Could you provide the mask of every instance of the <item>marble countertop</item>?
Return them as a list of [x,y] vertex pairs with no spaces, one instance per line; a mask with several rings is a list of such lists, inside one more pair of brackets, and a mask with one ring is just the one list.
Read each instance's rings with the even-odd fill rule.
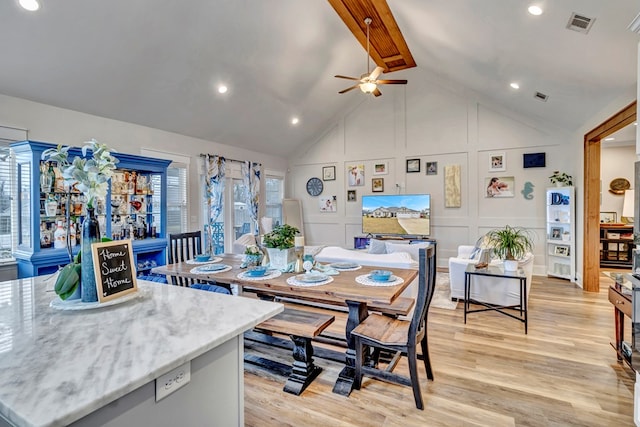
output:
[[81,311],[62,311],[48,306],[57,295],[46,291],[46,285],[41,277],[0,282],[0,415],[18,426],[59,426],[71,423],[117,399],[267,319],[284,309],[281,304],[143,281],[138,281],[139,293],[135,299],[113,306]]

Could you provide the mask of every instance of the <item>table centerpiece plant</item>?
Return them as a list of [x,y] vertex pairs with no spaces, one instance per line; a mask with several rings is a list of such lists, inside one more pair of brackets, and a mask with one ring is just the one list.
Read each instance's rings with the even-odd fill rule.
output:
[[298,228],[286,224],[274,226],[272,231],[263,236],[263,244],[267,249],[270,263],[272,267],[285,271],[289,270],[289,264],[294,258],[294,251],[295,237],[299,232]]
[[[107,145],[98,143],[94,138],[84,144],[81,150],[83,156],[77,156],[70,161],[68,152],[71,147],[59,145],[55,148],[45,150],[42,154],[42,159],[56,162],[63,178],[68,185],[69,190],[75,186],[86,197],[86,215],[82,223],[81,242],[81,248],[76,260],[71,259],[70,265],[64,267],[57,278],[55,289],[61,299],[75,298],[78,293],[76,288],[80,288],[80,297],[83,302],[93,302],[98,301],[96,282],[94,272],[91,244],[100,241],[99,224],[95,216],[95,209],[98,199],[104,199],[107,194],[109,182],[115,171],[118,160],[112,156]],[[73,272],[80,272],[79,279],[74,284],[70,281],[75,278]],[[67,224],[70,210],[67,206]],[[92,157],[87,157],[90,149]],[[57,281],[64,281],[59,286]],[[68,249],[71,257],[71,250],[68,245]],[[70,200],[70,193],[66,199]],[[69,232],[66,239],[69,241]]]
[[260,265],[262,261],[263,255],[257,245],[247,245],[244,252],[245,258],[245,263],[247,267],[256,266]]
[[518,260],[522,259],[527,253],[533,251],[533,236],[530,230],[520,227],[512,227],[507,224],[504,228],[491,230],[486,235],[487,243],[488,247],[492,248],[493,252],[496,256],[504,261],[504,267],[505,271],[516,271],[518,266]]

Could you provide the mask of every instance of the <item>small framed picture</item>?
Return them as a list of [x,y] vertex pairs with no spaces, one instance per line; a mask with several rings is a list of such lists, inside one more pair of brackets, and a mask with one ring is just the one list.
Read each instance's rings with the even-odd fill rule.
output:
[[353,202],[357,201],[357,199],[356,190],[347,190],[347,201],[349,202]]
[[326,181],[331,181],[336,179],[336,170],[335,166],[326,166],[322,168],[323,176],[323,180]]
[[554,251],[554,255],[561,256],[569,256],[569,247],[567,246],[555,246]]
[[384,190],[384,179],[382,178],[373,178],[372,181],[372,192],[383,192]]
[[420,159],[407,159],[406,162],[406,171],[407,173],[411,173],[420,172]]
[[494,153],[490,154],[489,159],[490,163],[489,164],[489,172],[500,171],[506,171],[506,152],[500,153]]
[[554,240],[559,240],[562,238],[562,234],[563,230],[562,227],[552,227],[551,226],[550,231],[549,239]]
[[378,163],[374,163],[373,170],[373,175],[384,175],[388,174],[388,162],[380,162]]
[[600,223],[610,224],[611,223],[616,223],[617,221],[617,213],[615,212],[600,212]]
[[437,162],[426,162],[426,175],[437,175]]

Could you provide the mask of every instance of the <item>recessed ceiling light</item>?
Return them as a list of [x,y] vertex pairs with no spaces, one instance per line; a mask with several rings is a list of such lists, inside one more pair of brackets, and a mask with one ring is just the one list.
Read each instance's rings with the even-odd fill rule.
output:
[[34,11],[38,10],[40,6],[37,0],[19,0],[19,4],[25,9],[29,11]]
[[542,14],[543,12],[543,10],[538,6],[536,5],[532,5],[528,7],[528,11],[531,15],[538,16]]
[[298,117],[293,117],[291,120],[291,124],[293,125],[297,125],[299,122],[300,121]]
[[228,91],[228,87],[224,85],[219,85],[217,89],[220,94],[224,94],[225,93]]
[[609,138],[605,138],[604,141],[614,141],[615,139],[615,137],[607,137]]
[[511,84],[510,82],[510,87],[514,89],[519,89],[520,87],[518,83],[516,82],[512,82]]

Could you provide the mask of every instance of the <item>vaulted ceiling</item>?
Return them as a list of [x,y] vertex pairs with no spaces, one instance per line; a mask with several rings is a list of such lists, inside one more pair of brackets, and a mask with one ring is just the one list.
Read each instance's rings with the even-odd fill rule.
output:
[[[0,93],[65,108],[273,154],[285,156],[294,148],[313,139],[366,95],[358,91],[337,95],[345,85],[334,74],[358,76],[365,71],[367,54],[327,0],[196,0],[174,1],[142,0],[41,0],[42,8],[33,14],[20,8],[15,0],[0,2]],[[408,79],[407,92],[412,82],[428,73],[466,87],[488,99],[520,114],[535,116],[570,130],[578,129],[599,110],[635,86],[638,36],[626,28],[640,11],[636,0],[592,0],[536,1],[545,8],[542,16],[530,16],[526,9],[531,2],[520,0],[387,0],[417,66],[383,76],[394,79]],[[588,35],[565,29],[572,11],[596,19]],[[535,90],[550,96],[545,103],[533,98]],[[215,90],[220,82],[230,89],[224,96]],[[518,81],[522,88],[516,92],[509,88],[510,81]],[[290,125],[292,116],[301,118],[297,126]],[[388,86],[383,93],[399,89]]]

